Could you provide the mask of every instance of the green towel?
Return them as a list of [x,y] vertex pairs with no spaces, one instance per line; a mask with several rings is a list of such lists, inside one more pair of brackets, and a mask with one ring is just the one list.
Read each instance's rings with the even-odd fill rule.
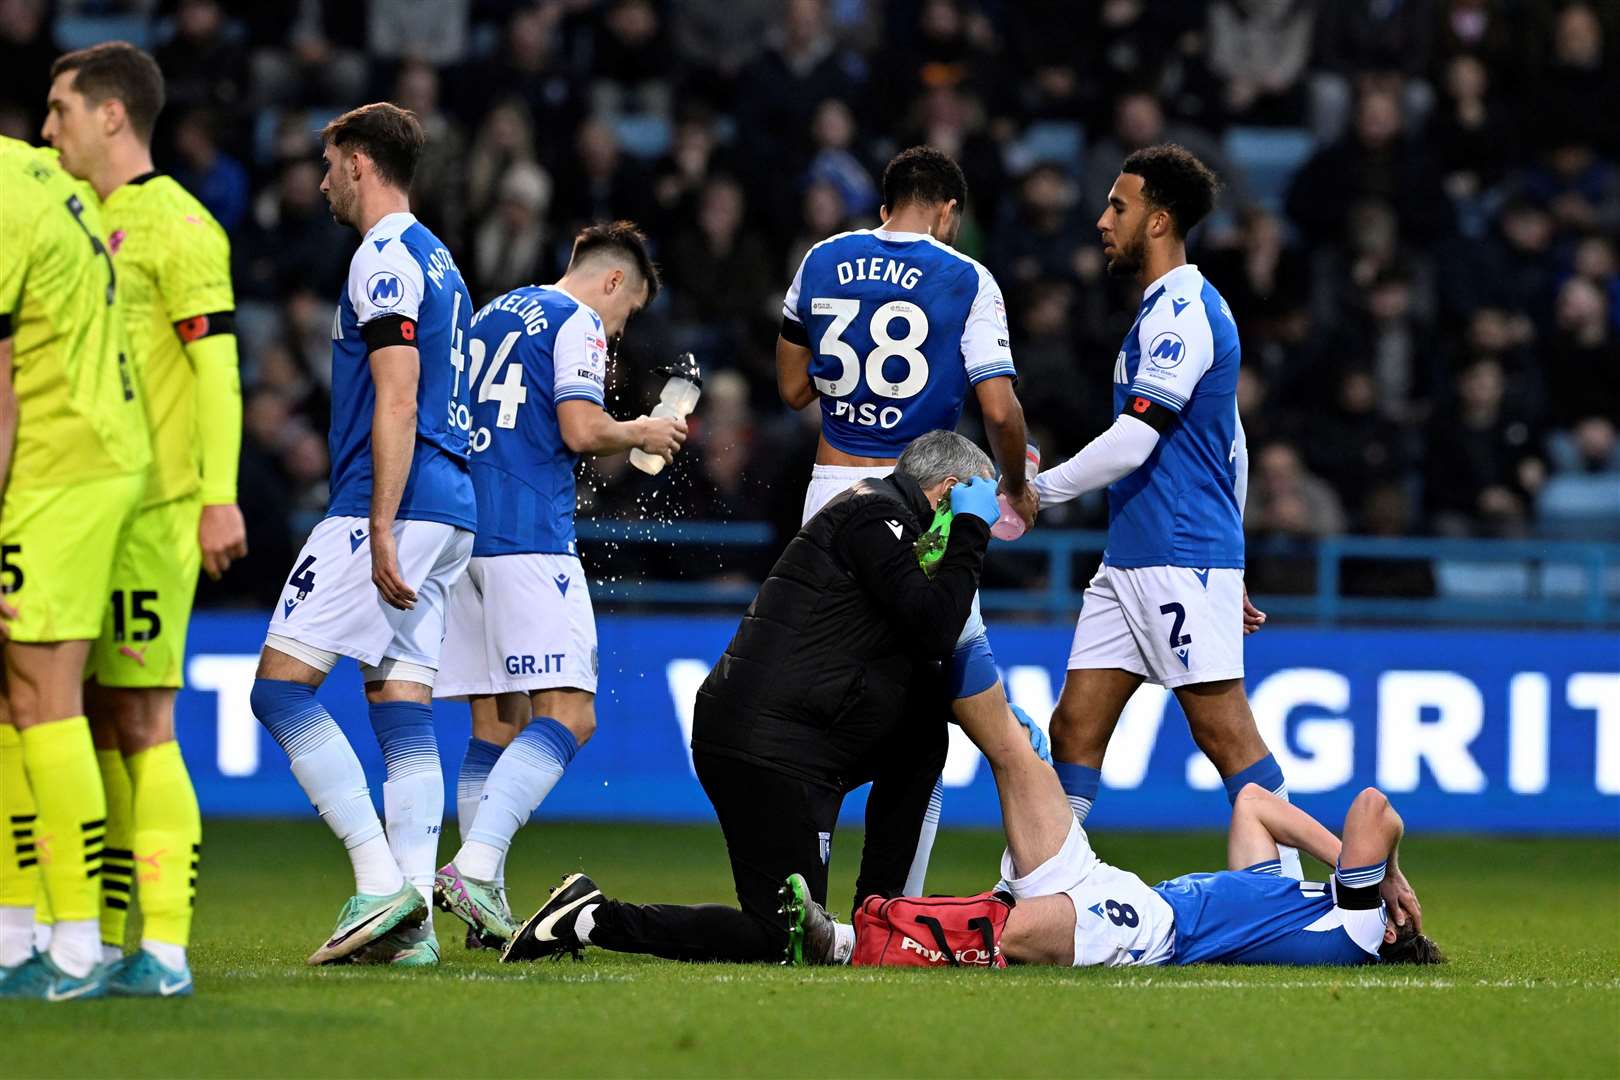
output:
[[931,525],[916,541],[914,549],[921,568],[931,579],[948,543],[953,515],[951,508],[949,491],[938,502]]

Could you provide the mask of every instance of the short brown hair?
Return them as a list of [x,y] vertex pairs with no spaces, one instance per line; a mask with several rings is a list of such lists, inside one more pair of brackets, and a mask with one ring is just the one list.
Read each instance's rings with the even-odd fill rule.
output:
[[1448,961],[1443,952],[1433,940],[1415,930],[1415,926],[1410,921],[1403,926],[1398,926],[1396,940],[1392,942],[1382,942],[1379,947],[1379,958],[1382,963],[1404,963],[1418,965],[1444,964]]
[[347,150],[357,150],[365,153],[375,165],[380,178],[392,186],[406,190],[410,188],[426,139],[422,125],[414,112],[386,102],[377,102],[358,107],[333,119],[321,131],[322,142]]
[[52,65],[51,74],[52,81],[64,73],[74,72],[71,88],[97,105],[109,99],[116,99],[123,103],[135,134],[144,142],[150,139],[157,118],[165,103],[164,79],[160,68],[148,53],[127,42],[113,40],[61,55]]
[[598,254],[617,254],[631,261],[647,287],[648,293],[646,303],[651,303],[658,293],[661,285],[659,274],[649,252],[647,237],[633,222],[625,220],[592,224],[584,228],[576,235],[569,265],[569,269]]

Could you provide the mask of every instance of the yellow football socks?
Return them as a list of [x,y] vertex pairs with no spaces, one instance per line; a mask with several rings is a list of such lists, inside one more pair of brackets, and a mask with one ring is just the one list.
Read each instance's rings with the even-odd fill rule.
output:
[[88,723],[84,715],[40,724],[20,732],[23,761],[36,804],[35,839],[40,869],[56,922],[95,921],[98,915],[106,816],[106,807]]
[[106,798],[107,821],[101,887],[100,934],[103,944],[119,949],[123,947],[132,892],[133,792],[130,776],[121,753],[115,749],[96,749],[96,758]]
[[26,961],[33,949],[33,912],[38,884],[38,863],[35,836],[36,811],[23,763],[21,741],[15,727],[0,724],[0,967],[11,967]]
[[142,939],[185,947],[189,942],[201,837],[200,813],[195,793],[177,742],[170,740],[126,758],[133,785],[135,873],[143,919]]

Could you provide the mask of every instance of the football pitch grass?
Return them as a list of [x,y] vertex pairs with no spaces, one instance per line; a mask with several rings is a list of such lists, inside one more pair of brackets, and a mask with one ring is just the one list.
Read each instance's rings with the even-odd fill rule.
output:
[[[193,960],[198,996],[182,1000],[0,1005],[6,1076],[974,1076],[1620,1076],[1620,841],[1414,837],[1402,857],[1424,904],[1426,927],[1453,959],[1443,968],[1018,969],[964,972],[687,965],[590,951],[586,960],[501,966],[492,952],[464,952],[460,922],[436,915],[445,961],[437,970],[305,967],[304,958],[327,934],[351,883],[341,847],[318,822],[212,822],[207,824]],[[730,902],[729,876],[717,827],[534,824],[520,836],[508,873],[514,907],[530,911],[563,873],[585,868],[611,894],[638,901]],[[1217,866],[1224,849],[1220,836],[1116,834],[1093,837],[1103,857],[1150,880]],[[993,832],[945,831],[936,848],[931,890],[970,893],[990,884],[1001,844]],[[832,906],[847,911],[861,836],[846,829],[835,840]]]

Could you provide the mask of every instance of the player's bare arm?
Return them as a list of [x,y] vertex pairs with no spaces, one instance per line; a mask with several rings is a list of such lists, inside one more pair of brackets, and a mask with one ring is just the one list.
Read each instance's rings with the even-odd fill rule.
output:
[[1039,505],[1039,498],[1034,487],[1026,481],[1025,458],[1027,434],[1024,412],[1015,392],[1012,378],[997,377],[983,380],[974,387],[975,395],[980,406],[989,442],[1001,475],[999,488],[1028,526],[1033,524]]
[[[818,396],[809,373],[812,352],[805,346],[797,344],[779,336],[776,345],[776,369],[779,394],[783,402],[796,411],[810,405]],[[1021,445],[1019,453],[1021,459],[1023,450]]]
[[1342,845],[1337,837],[1308,814],[1252,782],[1241,790],[1234,803],[1228,837],[1228,868],[1238,870],[1278,858],[1277,845],[1282,843],[1308,853],[1326,865],[1333,866],[1338,862]]
[[643,416],[629,421],[616,421],[600,406],[587,400],[573,399],[557,404],[557,418],[564,442],[572,452],[579,454],[608,455],[635,448],[671,461],[687,439],[688,427],[684,419]]
[[370,517],[370,539],[374,581],[385,602],[406,611],[415,605],[416,594],[401,576],[392,530],[412,461],[416,433],[417,392],[420,369],[418,350],[414,346],[390,345],[372,351],[369,362],[376,393],[372,434],[373,478]]

